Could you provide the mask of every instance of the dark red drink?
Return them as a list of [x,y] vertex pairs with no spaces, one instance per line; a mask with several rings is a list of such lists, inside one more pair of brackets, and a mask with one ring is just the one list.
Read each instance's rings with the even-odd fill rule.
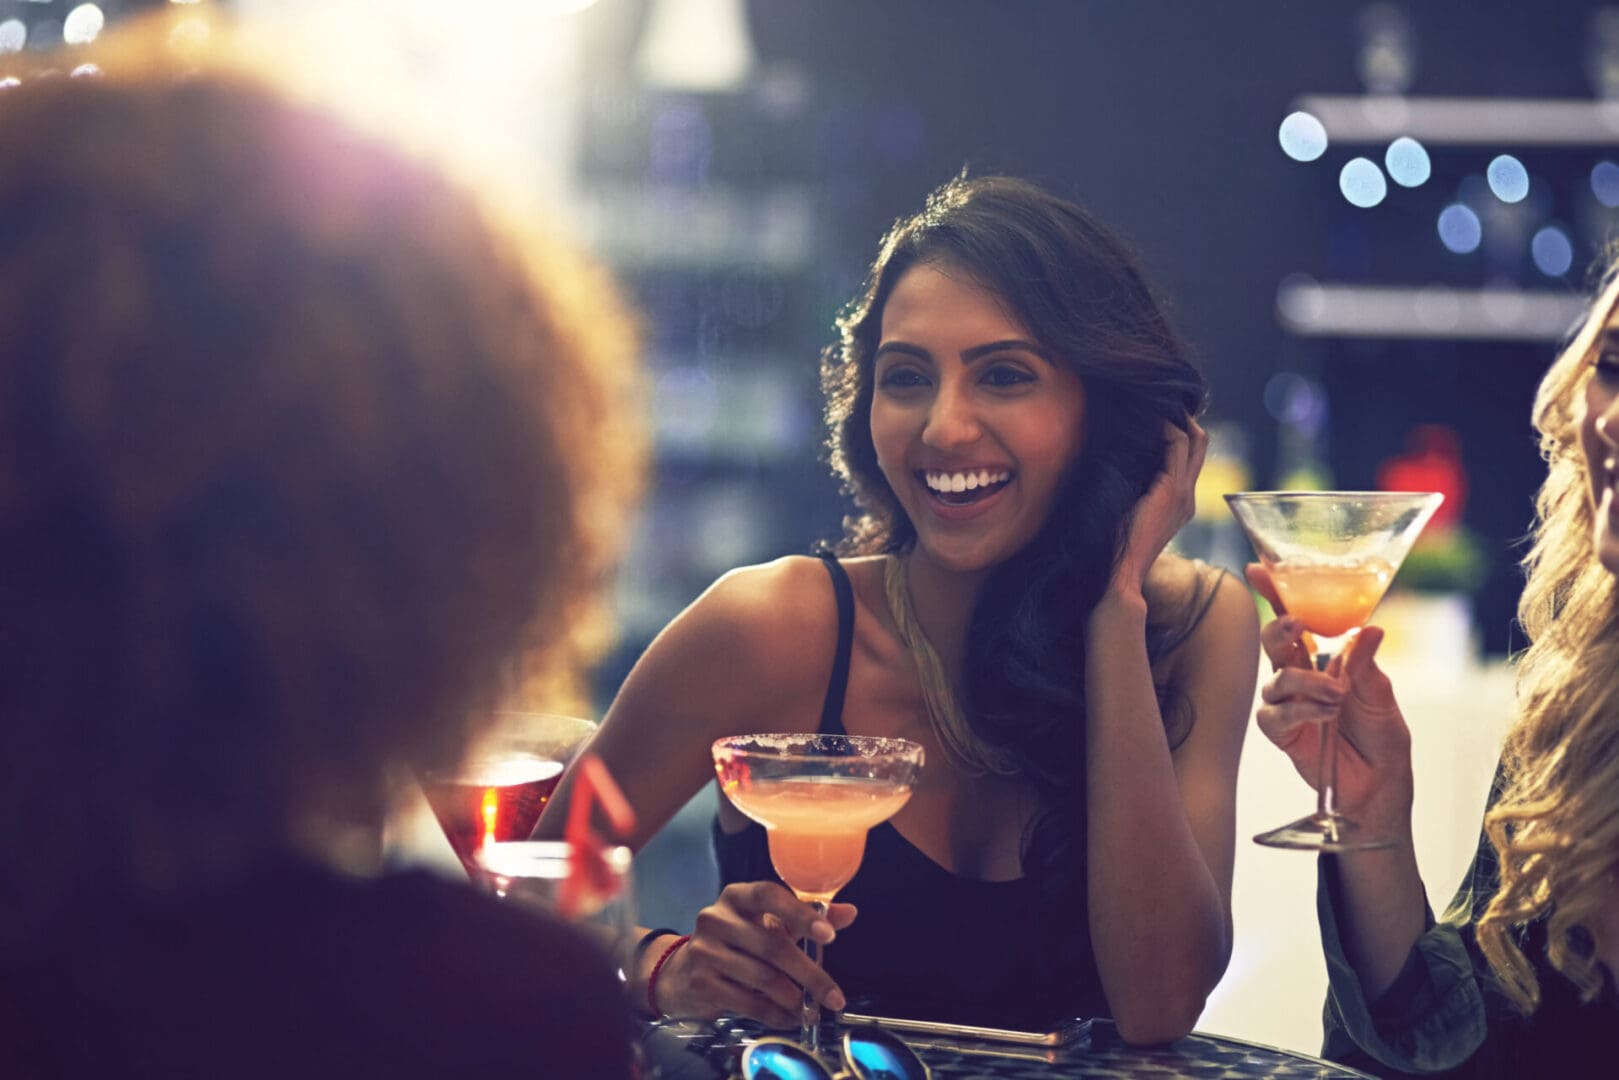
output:
[[470,762],[452,781],[426,777],[421,785],[444,833],[472,879],[480,881],[482,874],[476,858],[483,843],[528,839],[544,807],[559,782],[563,769],[563,763],[529,754],[513,754]]

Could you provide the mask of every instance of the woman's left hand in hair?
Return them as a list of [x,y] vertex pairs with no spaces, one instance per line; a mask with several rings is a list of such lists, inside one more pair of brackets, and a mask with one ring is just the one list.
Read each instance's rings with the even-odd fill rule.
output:
[[1208,434],[1195,420],[1189,420],[1185,429],[1172,422],[1165,422],[1165,447],[1163,468],[1132,512],[1126,541],[1112,580],[1112,590],[1138,595],[1148,571],[1175,534],[1192,519],[1195,507],[1195,488],[1208,446]]

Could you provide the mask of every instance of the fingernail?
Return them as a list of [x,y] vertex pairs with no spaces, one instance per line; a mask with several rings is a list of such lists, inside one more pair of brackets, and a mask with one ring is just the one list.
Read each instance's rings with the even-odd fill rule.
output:
[[816,920],[810,926],[810,936],[818,943],[822,945],[830,944],[836,936],[834,928],[826,920]]
[[846,1001],[844,996],[840,990],[834,988],[826,997],[824,1003],[827,1007],[835,1011],[842,1011],[846,1005]]

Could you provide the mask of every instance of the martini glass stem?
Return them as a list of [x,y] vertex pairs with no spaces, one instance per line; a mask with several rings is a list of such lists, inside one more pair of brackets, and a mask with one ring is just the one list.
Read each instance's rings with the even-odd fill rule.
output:
[[[1340,817],[1337,804],[1336,793],[1337,740],[1338,728],[1336,716],[1322,722],[1320,735],[1318,769],[1319,784],[1317,813],[1325,831],[1326,839],[1335,843],[1341,839],[1339,825]],[[1318,671],[1326,672],[1333,656],[1327,652],[1318,652],[1315,657],[1315,664]]]
[[[818,1053],[820,1049],[820,1016],[819,1007],[811,991],[806,988],[803,992],[803,1002],[800,1037],[801,1044],[812,1052]],[[821,945],[810,936],[806,935],[803,946],[806,955],[814,966],[821,966]],[[821,900],[812,900],[811,903],[818,917],[824,919],[827,915],[829,903]]]

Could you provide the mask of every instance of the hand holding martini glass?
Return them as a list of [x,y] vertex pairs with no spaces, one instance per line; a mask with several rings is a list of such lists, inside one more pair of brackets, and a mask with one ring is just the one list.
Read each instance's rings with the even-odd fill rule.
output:
[[[1314,664],[1323,672],[1368,621],[1425,524],[1444,498],[1436,493],[1326,491],[1322,492],[1254,492],[1224,496],[1266,569],[1287,612],[1299,618],[1315,639]],[[1253,838],[1265,846],[1334,852],[1390,847],[1393,838],[1365,835],[1359,825],[1339,812],[1336,802],[1336,720],[1322,722],[1317,812]]]
[[[924,759],[922,746],[904,739],[855,736],[802,734],[763,734],[724,738],[713,743],[712,752],[720,787],[737,809],[766,829],[773,867],[786,885],[824,916],[833,897],[859,870],[869,829],[893,816],[908,800]],[[818,1048],[818,1009],[806,990],[800,1039],[811,1051]],[[813,963],[819,963],[819,945],[806,938],[804,948]]]

